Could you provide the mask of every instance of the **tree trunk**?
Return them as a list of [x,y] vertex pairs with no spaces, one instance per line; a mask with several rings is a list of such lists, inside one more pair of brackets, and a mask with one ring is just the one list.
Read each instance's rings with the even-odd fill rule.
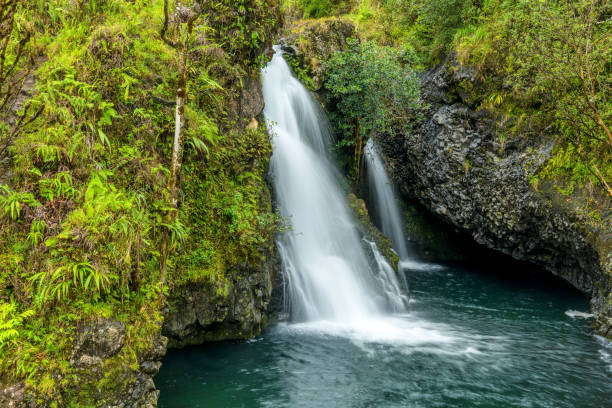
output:
[[170,232],[169,227],[175,223],[178,216],[178,190],[182,160],[185,119],[185,106],[187,95],[187,65],[194,23],[201,15],[202,11],[201,4],[195,1],[190,8],[177,1],[175,5],[175,41],[170,40],[165,36],[169,26],[168,5],[168,0],[164,0],[164,22],[161,31],[161,36],[164,42],[178,51],[178,66],[179,76],[176,95],[175,124],[171,170],[167,191],[170,208],[167,215],[166,229],[162,238],[161,249],[161,282],[165,283],[167,272],[167,261],[169,250]]
[[595,164],[593,159],[591,163],[595,171],[597,176],[603,185],[607,192],[610,197],[612,197],[612,189],[605,179],[597,166]]
[[[184,48],[180,53],[179,62],[179,83],[177,89],[175,113],[175,125],[171,173],[168,185],[168,189],[170,193],[170,198],[171,206],[176,210],[178,202],[177,185],[177,180],[179,176],[182,162],[183,138],[185,119],[184,113],[186,92],[186,52]],[[172,213],[174,214],[177,212],[173,210]]]
[[356,178],[356,182],[359,182],[360,174],[361,159],[363,143],[362,136],[360,130],[360,120],[361,119],[357,118],[354,125],[355,153],[356,171],[357,169]]
[[[187,38],[179,44],[179,59],[178,64],[179,74],[179,78],[177,86],[175,114],[175,125],[171,169],[171,173],[168,182],[168,199],[171,209],[168,211],[166,224],[169,226],[175,223],[178,213],[178,180],[180,176],[180,171],[182,163],[183,142],[184,136],[186,88],[187,84],[187,65],[189,37],[191,33],[191,23],[189,23]],[[168,226],[162,239],[161,254],[161,282],[165,283],[167,272],[167,262],[170,238]]]

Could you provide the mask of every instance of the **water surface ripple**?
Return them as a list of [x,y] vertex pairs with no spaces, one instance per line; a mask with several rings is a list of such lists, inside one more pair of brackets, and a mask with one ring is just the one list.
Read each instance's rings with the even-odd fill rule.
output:
[[445,267],[409,270],[407,274],[413,297],[407,312],[382,319],[357,321],[344,324],[332,321],[275,324],[255,340],[213,344],[169,352],[155,381],[161,391],[160,404],[161,408],[206,407],[500,407],[603,408],[612,406],[612,349],[607,341],[592,335],[588,329],[591,320],[581,318],[573,312],[588,312],[588,302],[583,296],[569,288],[549,282],[528,281],[479,273],[458,268]]

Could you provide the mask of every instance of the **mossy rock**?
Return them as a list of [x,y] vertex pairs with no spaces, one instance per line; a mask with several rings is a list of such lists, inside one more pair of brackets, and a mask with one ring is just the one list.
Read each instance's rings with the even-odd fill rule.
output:
[[348,38],[356,37],[356,29],[354,24],[348,19],[333,17],[322,19],[297,21],[287,28],[282,43],[286,48],[294,52],[299,61],[299,66],[306,71],[312,80],[312,90],[318,90],[322,87],[324,76],[324,64],[333,54],[346,48]]
[[396,272],[399,261],[399,255],[394,251],[391,240],[382,233],[379,229],[375,227],[371,220],[364,200],[359,198],[355,194],[351,193],[347,196],[347,201],[357,220],[361,231],[368,240],[374,242],[383,256]]

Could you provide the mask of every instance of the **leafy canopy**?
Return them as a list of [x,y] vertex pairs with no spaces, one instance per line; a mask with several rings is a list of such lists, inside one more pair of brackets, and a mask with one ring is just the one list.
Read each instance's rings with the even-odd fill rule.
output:
[[413,70],[403,64],[398,51],[391,48],[378,46],[373,42],[360,43],[357,39],[348,39],[347,50],[335,54],[327,63],[325,85],[330,94],[332,107],[331,118],[339,139],[338,144],[339,149],[354,146],[355,152],[355,162],[358,167],[364,138],[368,138],[375,134],[390,133],[407,130],[419,107],[419,87],[417,78]]

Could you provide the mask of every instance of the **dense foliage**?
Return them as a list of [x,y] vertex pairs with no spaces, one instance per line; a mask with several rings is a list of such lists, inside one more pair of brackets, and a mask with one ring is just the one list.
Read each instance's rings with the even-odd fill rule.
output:
[[339,149],[348,148],[354,152],[352,166],[358,177],[362,149],[367,139],[375,134],[392,133],[396,131],[405,132],[416,115],[419,105],[419,90],[417,78],[410,68],[402,65],[401,60],[397,52],[391,48],[378,46],[372,42],[359,43],[357,39],[350,39],[346,51],[336,53],[326,64],[326,76],[325,85],[330,94],[332,122],[335,126]]
[[[168,183],[174,125],[174,98],[178,81],[178,54],[159,37],[163,19],[163,0],[23,1],[2,0],[0,14],[7,17],[0,48],[4,50],[0,67],[0,97],[8,103],[0,106],[0,322],[0,384],[23,382],[43,403],[79,406],[91,404],[91,386],[99,390],[118,388],[127,377],[114,371],[138,369],[138,354],[146,350],[159,332],[165,292],[182,283],[207,279],[222,290],[227,282],[226,271],[237,263],[255,263],[262,258],[262,243],[274,229],[275,218],[262,194],[270,143],[263,129],[248,130],[228,108],[238,96],[244,79],[256,74],[263,60],[259,56],[279,18],[277,6],[272,1],[254,0],[201,2],[205,17],[197,21],[189,47],[185,136],[178,216],[168,223]],[[87,384],[77,384],[77,370],[68,363],[79,325],[100,318],[111,318],[127,323],[127,344],[110,362],[106,377]],[[170,237],[167,283],[160,284],[160,244],[165,233]]]
[[594,185],[612,195],[609,182],[612,178],[612,135],[609,130],[612,123],[612,67],[609,63],[612,59],[612,4],[604,1],[574,1],[520,2],[516,5],[492,1],[486,2],[479,17],[482,25],[465,29],[457,39],[459,56],[462,61],[477,66],[484,78],[483,89],[478,90],[482,106],[497,113],[506,125],[500,130],[503,137],[519,136],[536,138],[553,134],[559,142],[553,159],[546,168],[543,175],[560,178],[564,186],[559,191],[570,195],[577,187]]
[[347,0],[284,0],[283,2],[285,9],[296,9],[300,12],[300,17],[308,19],[309,18],[319,18],[328,16],[338,12],[338,10],[349,10],[353,1]]
[[[610,137],[612,118],[611,91],[612,3],[604,0],[547,0],[535,2],[524,0],[355,0],[335,7],[325,15],[341,15],[352,20],[358,26],[361,38],[398,49],[403,59],[418,68],[427,68],[447,60],[454,62],[456,67],[467,65],[476,69],[476,81],[462,83],[459,90],[448,90],[468,97],[466,101],[477,108],[489,111],[496,119],[502,157],[504,147],[511,138],[530,138],[540,141],[553,139],[557,142],[551,161],[532,179],[535,190],[551,184],[560,194],[581,196],[594,213],[604,213],[612,192],[610,188],[612,177],[612,143]],[[296,2],[284,2],[297,7]]]

